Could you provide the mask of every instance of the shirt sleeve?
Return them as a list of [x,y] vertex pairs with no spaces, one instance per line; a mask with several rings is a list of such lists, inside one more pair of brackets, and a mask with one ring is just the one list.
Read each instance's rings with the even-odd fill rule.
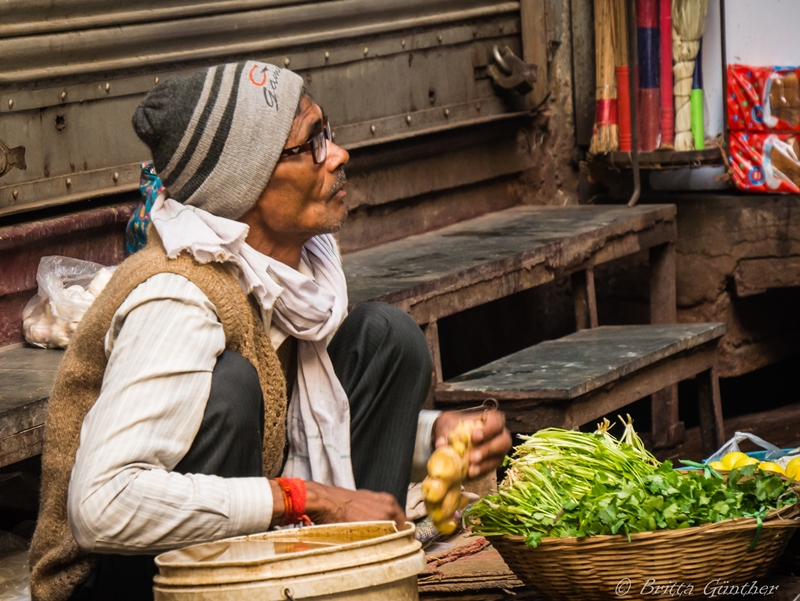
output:
[[442,411],[422,410],[419,415],[412,466],[411,478],[412,482],[420,482],[427,476],[427,464],[433,451],[433,442],[432,438],[434,423]]
[[158,552],[195,543],[268,530],[271,521],[273,502],[269,481],[264,478],[223,478],[211,475],[181,474],[171,471],[188,452],[201,424],[211,387],[212,372],[217,358],[225,348],[225,335],[210,301],[197,287],[182,276],[159,273],[136,288],[115,313],[105,342],[108,362],[99,398],[85,417],[69,487],[67,520],[81,549],[90,552],[133,554]]

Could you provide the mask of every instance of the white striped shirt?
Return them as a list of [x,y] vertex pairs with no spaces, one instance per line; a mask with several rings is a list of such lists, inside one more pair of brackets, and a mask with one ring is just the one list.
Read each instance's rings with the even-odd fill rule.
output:
[[[121,553],[153,553],[186,545],[268,530],[271,520],[274,501],[266,478],[223,478],[211,475],[181,474],[171,472],[188,451],[202,422],[216,359],[225,347],[225,335],[212,304],[199,288],[180,275],[162,273],[138,286],[118,308],[105,339],[108,362],[99,398],[85,417],[69,488],[68,519],[77,543],[86,552]],[[431,449],[431,430],[437,412],[421,412],[414,455],[414,475],[423,475]]]

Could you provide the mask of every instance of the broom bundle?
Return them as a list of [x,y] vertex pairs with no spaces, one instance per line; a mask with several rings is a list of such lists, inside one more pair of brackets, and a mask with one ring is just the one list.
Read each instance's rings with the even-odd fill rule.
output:
[[674,64],[675,134],[675,149],[679,151],[693,150],[695,146],[691,128],[691,111],[690,100],[695,61],[700,45],[700,41],[705,27],[708,8],[708,0],[673,0],[672,8],[673,42],[672,48]]
[[655,150],[659,146],[661,134],[661,79],[659,9],[659,0],[636,0],[637,31],[638,43],[638,64],[639,104],[638,116],[639,130],[639,149],[645,151]]
[[615,41],[617,36],[615,22],[614,0],[594,0],[595,37],[596,45],[596,107],[595,122],[589,152],[593,154],[600,154],[615,151],[618,147],[617,104],[617,91],[615,75]]
[[660,0],[661,70],[661,148],[673,148],[675,131],[674,114],[673,81],[673,62],[671,46],[672,42],[672,0]]
[[614,47],[615,53],[616,74],[619,141],[619,151],[630,152],[632,148],[630,101],[630,74],[628,54],[628,28],[627,19],[626,0],[614,0],[614,16],[615,20],[614,27],[616,35]]

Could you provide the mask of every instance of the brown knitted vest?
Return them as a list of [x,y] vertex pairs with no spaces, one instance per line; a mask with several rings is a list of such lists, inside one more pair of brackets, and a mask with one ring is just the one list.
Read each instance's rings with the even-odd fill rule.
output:
[[104,291],[86,313],[61,363],[49,402],[45,426],[42,459],[42,484],[39,516],[30,551],[32,600],[37,601],[65,601],[87,577],[96,563],[96,557],[79,550],[67,522],[67,495],[69,481],[79,442],[80,430],[85,416],[98,398],[107,362],[104,346],[104,338],[116,310],[135,287],[154,275],[165,272],[182,275],[198,286],[213,304],[226,336],[226,348],[242,355],[256,367],[262,388],[265,414],[263,448],[263,472],[266,477],[275,477],[281,466],[286,434],[285,419],[287,406],[284,377],[278,359],[260,319],[257,308],[251,304],[228,267],[218,263],[199,264],[186,254],[169,260],[153,227],[147,247],[121,264]]

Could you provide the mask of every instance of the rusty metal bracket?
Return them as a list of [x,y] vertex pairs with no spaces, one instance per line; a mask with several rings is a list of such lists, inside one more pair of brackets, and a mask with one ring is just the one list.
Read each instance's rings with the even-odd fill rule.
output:
[[507,45],[501,50],[495,45],[492,50],[493,57],[495,62],[489,65],[487,70],[493,81],[502,88],[509,90],[514,90],[523,95],[533,90],[533,85],[537,80],[537,74],[538,66],[534,64],[527,64],[514,54]]
[[0,141],[0,178],[13,169],[17,168],[24,171],[27,167],[25,159],[25,148],[21,146],[12,149],[1,140]]

